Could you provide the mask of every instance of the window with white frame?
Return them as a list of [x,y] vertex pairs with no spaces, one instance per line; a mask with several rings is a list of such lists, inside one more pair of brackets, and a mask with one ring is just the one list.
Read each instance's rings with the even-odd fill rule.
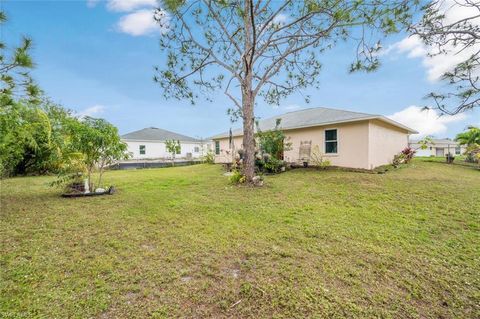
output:
[[328,154],[335,154],[339,151],[338,150],[337,129],[332,129],[328,130],[325,130],[325,153]]
[[194,147],[194,152],[197,153],[199,152],[199,147],[197,146]]
[[455,153],[456,155],[460,155],[461,154],[461,150],[460,146],[456,146],[458,147],[455,147]]
[[140,155],[145,155],[146,153],[146,146],[144,145],[139,145],[139,151]]

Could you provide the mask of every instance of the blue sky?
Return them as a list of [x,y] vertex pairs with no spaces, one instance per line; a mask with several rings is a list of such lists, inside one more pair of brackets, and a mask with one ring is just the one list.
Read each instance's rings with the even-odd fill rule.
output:
[[[142,14],[150,10],[153,0],[63,1],[3,1],[2,5],[10,21],[2,28],[2,36],[10,43],[16,43],[21,35],[28,35],[34,39],[33,56],[37,66],[33,73],[34,77],[50,98],[79,113],[105,118],[117,126],[124,133],[150,126],[155,126],[193,136],[207,137],[226,130],[231,126],[226,111],[230,104],[222,92],[212,95],[213,103],[200,99],[195,107],[186,102],[164,99],[161,90],[152,80],[154,65],[162,65],[164,58],[158,46],[160,32],[145,20]],[[421,45],[401,34],[388,40],[382,66],[376,73],[349,74],[347,70],[355,50],[348,44],[342,44],[320,57],[323,67],[320,89],[308,89],[301,93],[311,96],[311,104],[306,104],[301,94],[292,95],[278,107],[267,105],[260,100],[255,114],[262,118],[308,107],[324,106],[362,112],[388,115],[426,134],[432,134],[440,137],[453,136],[468,125],[480,125],[480,111],[474,111],[453,118],[439,117],[433,112],[427,115],[419,113],[418,108],[412,107],[429,104],[423,97],[429,92],[442,86],[434,77],[440,62],[428,60]]]

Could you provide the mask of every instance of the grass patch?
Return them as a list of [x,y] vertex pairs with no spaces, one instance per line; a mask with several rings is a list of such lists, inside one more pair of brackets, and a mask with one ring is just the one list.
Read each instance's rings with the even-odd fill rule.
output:
[[0,318],[84,318],[259,317],[296,318],[313,317],[472,318],[480,316],[480,261],[480,172],[467,166],[441,164],[415,160],[411,166],[381,174],[369,174],[330,170],[321,171],[298,169],[266,178],[266,186],[258,189],[230,186],[220,166],[206,165],[158,169],[108,172],[106,178],[119,189],[114,196],[69,199],[60,198],[57,190],[45,186],[53,177],[15,178],[1,181],[0,246]]

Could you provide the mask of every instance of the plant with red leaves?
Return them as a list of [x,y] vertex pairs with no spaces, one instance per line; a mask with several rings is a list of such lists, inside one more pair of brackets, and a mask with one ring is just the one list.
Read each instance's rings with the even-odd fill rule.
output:
[[403,154],[404,158],[404,163],[409,163],[412,159],[414,155],[416,152],[417,151],[410,147],[406,147],[406,148],[402,150],[401,154]]

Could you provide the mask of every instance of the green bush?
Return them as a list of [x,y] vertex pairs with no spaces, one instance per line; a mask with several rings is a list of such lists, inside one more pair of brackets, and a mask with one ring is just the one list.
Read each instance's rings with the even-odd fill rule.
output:
[[313,149],[312,153],[310,157],[310,162],[311,160],[312,165],[319,169],[325,169],[331,165],[331,162],[328,160],[324,159],[323,153],[320,150],[318,145],[316,145]]
[[214,153],[211,151],[210,151],[204,156],[203,161],[208,164],[214,164]]
[[233,169],[232,174],[229,179],[232,184],[241,184],[246,182],[246,176],[242,174],[239,170],[234,170]]

